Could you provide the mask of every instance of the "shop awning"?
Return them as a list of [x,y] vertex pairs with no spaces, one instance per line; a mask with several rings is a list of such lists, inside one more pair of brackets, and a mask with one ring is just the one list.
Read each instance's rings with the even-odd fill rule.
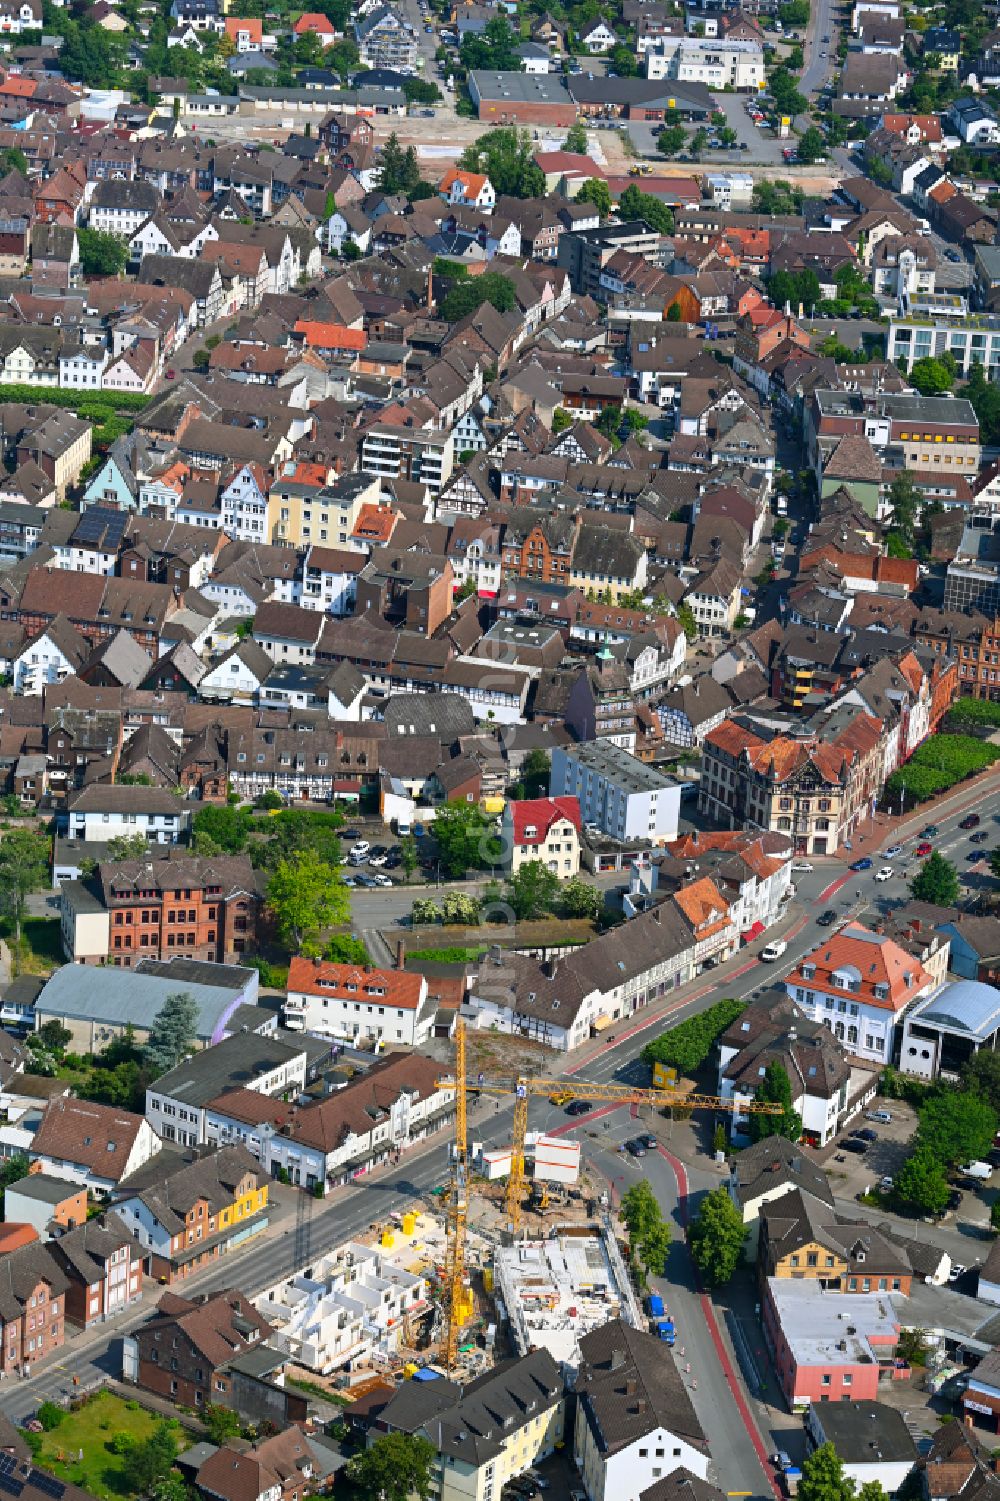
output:
[[611,1025],[611,1018],[606,1015],[601,1015],[592,1022],[592,1030],[596,1032],[601,1032]]
[[750,942],[762,935],[766,929],[760,921],[755,921],[750,928],[744,930],[741,936],[745,942]]

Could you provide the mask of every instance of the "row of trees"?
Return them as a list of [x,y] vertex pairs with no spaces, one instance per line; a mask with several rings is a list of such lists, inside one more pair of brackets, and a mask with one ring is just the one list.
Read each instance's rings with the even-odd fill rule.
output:
[[910,804],[926,800],[990,766],[1000,755],[1000,748],[973,736],[957,734],[938,734],[925,741],[917,750],[906,765],[893,772],[886,782],[886,792],[890,798],[898,798],[901,793]]
[[428,898],[420,898],[413,903],[411,915],[414,924],[436,923],[474,925],[491,918],[491,908],[500,902],[509,907],[519,921],[533,920],[552,914],[568,919],[585,919],[597,922],[604,913],[604,897],[600,890],[577,878],[560,883],[558,877],[540,862],[525,862],[502,888],[486,892],[482,898],[458,891],[446,893],[441,902]]

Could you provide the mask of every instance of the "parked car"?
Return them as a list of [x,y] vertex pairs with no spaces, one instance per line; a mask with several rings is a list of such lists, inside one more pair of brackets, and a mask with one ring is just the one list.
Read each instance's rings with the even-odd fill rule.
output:
[[593,1108],[592,1102],[578,1099],[572,1101],[567,1105],[565,1113],[570,1116],[578,1116],[590,1113]]
[[624,1143],[625,1149],[630,1155],[637,1158],[645,1156],[645,1149],[637,1139],[631,1139]]
[[793,1468],[792,1462],[788,1454],[784,1451],[779,1450],[770,1456],[770,1463],[779,1471],[784,1472]]
[[814,866],[810,861],[793,861],[791,865],[792,872],[813,872]]
[[657,1150],[658,1146],[657,1138],[654,1135],[646,1133],[639,1136],[636,1139],[646,1150],[651,1151]]
[[884,1175],[880,1181],[880,1190],[884,1193],[892,1192],[894,1185],[894,1179],[888,1175]]
[[763,948],[760,953],[760,959],[765,962],[774,962],[784,954],[787,949],[787,942],[783,940],[777,940],[770,943]]
[[349,854],[349,859],[352,864],[360,864],[366,861],[370,853],[371,848],[369,843],[364,840],[358,840],[351,848]]
[[948,1275],[949,1282],[956,1282],[968,1271],[968,1267],[964,1264],[956,1262],[951,1265]]
[[870,1143],[878,1140],[878,1133],[869,1128],[863,1128],[852,1133],[855,1137]]
[[842,1143],[842,1150],[851,1153],[858,1155],[863,1155],[867,1150],[867,1143],[861,1141],[856,1139],[848,1139]]
[[882,867],[876,872],[875,879],[878,882],[885,882],[893,878],[894,873],[894,869],[890,864]]
[[990,837],[988,831],[982,830],[972,834],[970,838],[970,843],[974,845],[981,845],[986,843]]
[[963,830],[968,830],[976,828],[981,823],[980,815],[974,813],[970,813],[960,821],[959,827]]
[[852,863],[849,868],[851,871],[856,873],[870,870],[873,866],[873,862],[872,858],[866,856],[860,858]]
[[892,1123],[892,1116],[889,1111],[882,1109],[878,1109],[866,1112],[865,1119],[878,1124],[887,1125]]
[[391,888],[392,884],[391,878],[380,871],[376,871],[368,877],[368,883],[373,886],[381,888]]
[[824,910],[816,920],[818,925],[825,927],[833,925],[837,920],[838,914],[835,909],[829,908]]

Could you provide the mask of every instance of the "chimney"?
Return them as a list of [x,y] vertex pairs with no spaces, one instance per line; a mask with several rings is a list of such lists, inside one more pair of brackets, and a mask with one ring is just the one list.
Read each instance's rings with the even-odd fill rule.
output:
[[543,971],[549,979],[554,979],[558,970],[559,961],[557,957],[552,957],[544,962],[543,967]]
[[626,1394],[630,1396],[636,1396],[638,1388],[636,1379],[630,1376],[626,1381]]
[[622,1368],[625,1362],[625,1352],[620,1348],[613,1348],[611,1356],[611,1368],[613,1371]]
[[405,943],[403,939],[399,939],[396,948],[396,956],[395,967],[399,972],[405,969]]
[[427,273],[426,304],[428,314],[432,312],[434,302],[433,293],[433,267],[429,265]]

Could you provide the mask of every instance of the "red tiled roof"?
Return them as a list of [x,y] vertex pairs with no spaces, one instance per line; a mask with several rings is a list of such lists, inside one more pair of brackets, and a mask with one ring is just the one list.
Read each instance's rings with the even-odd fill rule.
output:
[[[786,979],[790,986],[808,986],[814,990],[832,991],[839,995],[852,994],[869,1006],[896,1012],[916,998],[934,979],[914,957],[888,937],[873,933],[859,924],[849,924],[802,958]],[[850,992],[834,982],[833,975],[844,972],[858,987]],[[811,965],[814,969],[807,980],[803,968]],[[877,996],[875,986],[886,986],[884,994]]]
[[415,1011],[420,1002],[424,982],[420,975],[398,970],[365,969],[351,964],[333,963],[308,959],[298,956],[291,961],[288,980],[288,994],[299,993],[367,1003],[376,997],[380,1005]]
[[298,320],[294,326],[293,332],[302,335],[307,347],[330,349],[339,349],[360,351],[367,347],[367,336],[364,330],[355,329],[333,323]]
[[544,843],[552,826],[561,820],[568,820],[579,834],[581,827],[580,801],[574,795],[513,801],[509,804],[512,816],[514,843],[519,846],[536,846]]

